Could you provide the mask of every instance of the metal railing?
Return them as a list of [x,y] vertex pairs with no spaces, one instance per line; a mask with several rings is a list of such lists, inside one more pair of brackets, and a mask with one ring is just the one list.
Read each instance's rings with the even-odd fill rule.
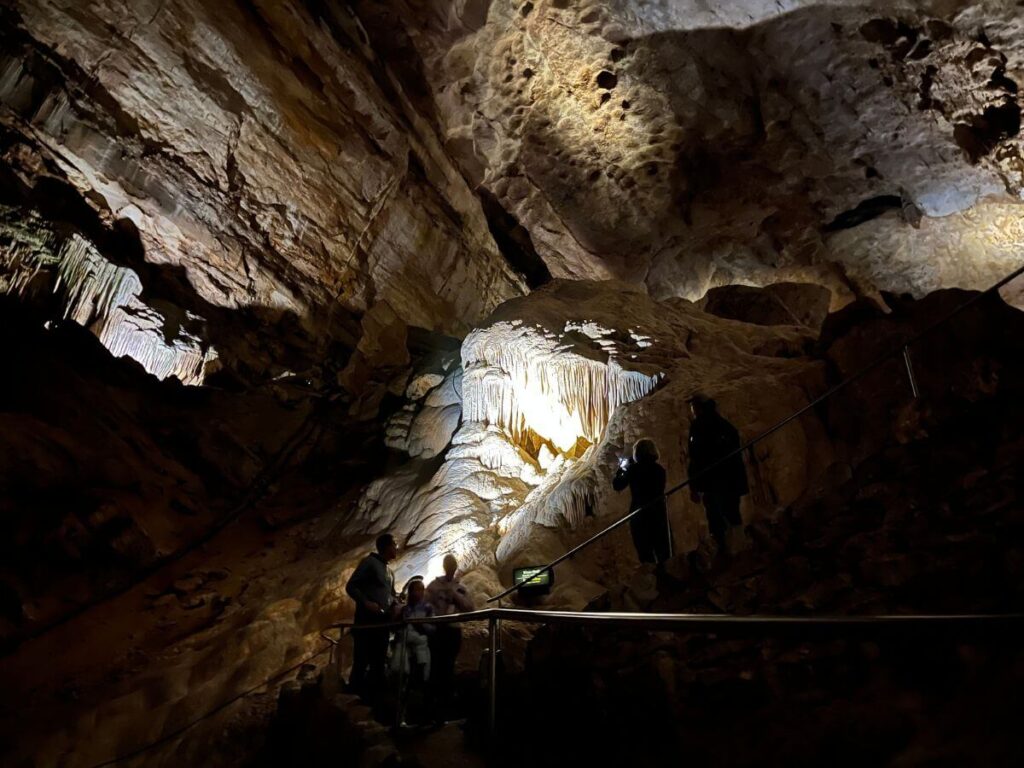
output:
[[[688,477],[656,499],[638,507],[538,570],[532,572],[530,580],[552,571],[555,567],[598,541],[622,526],[641,512],[656,505],[690,485],[695,480],[708,475],[734,457],[739,456],[784,427],[897,356],[902,356],[913,396],[917,398],[920,394],[910,355],[910,347],[969,308],[1024,274],[1023,265],[993,285],[968,299],[948,314],[930,324],[884,354],[870,362],[802,407],[728,454],[720,458],[692,477]],[[488,604],[498,601],[521,588],[522,584],[514,584],[498,594],[487,599]]]
[[[494,737],[497,727],[497,662],[502,621],[550,625],[585,625],[606,628],[613,627],[665,632],[683,632],[734,637],[790,636],[803,640],[835,638],[876,638],[920,632],[926,641],[938,639],[954,631],[958,640],[979,636],[1009,637],[1015,634],[1024,635],[1024,613],[978,614],[791,616],[610,612],[606,613],[490,608],[467,613],[407,619],[390,623],[358,625],[352,622],[336,623],[330,629],[400,629],[417,624],[459,624],[484,621],[488,622],[487,699],[487,726],[489,735]],[[325,639],[337,647],[337,642],[324,635]]]

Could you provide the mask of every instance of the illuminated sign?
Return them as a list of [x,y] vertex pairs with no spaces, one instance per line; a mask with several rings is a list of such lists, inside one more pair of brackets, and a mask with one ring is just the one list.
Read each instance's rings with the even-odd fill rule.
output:
[[552,570],[543,571],[543,566],[528,566],[513,570],[513,583],[523,592],[541,594],[545,594],[549,592],[554,580]]

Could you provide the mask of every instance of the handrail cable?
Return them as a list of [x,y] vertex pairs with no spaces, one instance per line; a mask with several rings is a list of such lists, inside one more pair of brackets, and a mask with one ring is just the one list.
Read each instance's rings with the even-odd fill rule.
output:
[[[803,638],[809,629],[834,626],[845,631],[855,628],[872,629],[926,629],[933,633],[936,629],[965,624],[988,630],[1024,630],[1024,614],[969,614],[889,615],[808,616],[796,617],[788,616],[705,614],[551,611],[500,608],[489,608],[466,613],[405,619],[401,621],[369,625],[358,625],[353,622],[338,622],[327,629],[349,629],[356,627],[380,629],[401,627],[411,624],[457,624],[498,619],[527,623],[554,624],[585,624],[609,627],[624,626],[657,631],[688,630],[718,634],[738,627],[772,631],[792,629],[800,631]],[[263,681],[233,696],[201,715],[154,741],[90,767],[105,768],[129,760],[167,743],[246,696],[276,681],[336,647],[339,643],[321,632],[320,636],[328,644]]]
[[[641,512],[658,504],[689,485],[695,480],[709,474],[727,461],[749,449],[853,383],[896,356],[903,354],[903,350],[918,341],[978,302],[1024,274],[1023,265],[998,282],[964,302],[947,315],[932,323],[891,350],[866,365],[813,400],[730,453],[720,458],[692,477],[688,477],[655,500],[640,506],[535,572],[530,576],[530,580],[553,570],[558,565],[623,525]],[[488,603],[495,602],[518,590],[523,585],[515,584],[487,600]]]
[[684,630],[716,632],[738,627],[764,629],[803,629],[832,625],[845,629],[860,627],[871,628],[930,627],[971,624],[981,627],[1017,628],[1024,629],[1024,613],[849,615],[800,616],[712,614],[706,613],[661,613],[572,611],[501,608],[487,608],[470,612],[429,617],[414,617],[386,623],[362,624],[349,621],[332,624],[329,629],[392,629],[414,624],[458,624],[499,619],[523,623],[628,626],[658,630]]

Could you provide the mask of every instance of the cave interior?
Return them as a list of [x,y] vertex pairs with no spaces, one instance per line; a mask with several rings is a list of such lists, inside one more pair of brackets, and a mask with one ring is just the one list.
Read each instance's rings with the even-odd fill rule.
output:
[[[1024,620],[1024,234],[1024,8],[1010,0],[234,0],[4,0],[0,5],[0,341],[6,363],[0,394],[0,763],[21,768],[131,766],[501,766],[624,765],[667,759],[711,766],[1007,766],[1024,764],[1020,727]],[[345,685],[352,659],[350,576],[385,532],[396,539],[395,586],[440,576],[449,554],[476,606],[579,613],[573,623],[480,620],[464,623],[445,717],[429,728],[405,721],[417,695],[399,672],[362,699]],[[692,398],[703,392],[737,430],[749,489],[725,541],[710,536],[706,497],[690,495]],[[632,509],[613,478],[641,438],[655,442],[667,480],[668,559],[641,564],[627,525],[606,531]],[[714,629],[595,623],[607,613],[695,615],[738,619]],[[543,595],[513,590],[516,570],[546,564],[597,537],[557,567]],[[741,621],[763,616],[807,620],[796,629]],[[911,616],[901,627],[867,618]]]

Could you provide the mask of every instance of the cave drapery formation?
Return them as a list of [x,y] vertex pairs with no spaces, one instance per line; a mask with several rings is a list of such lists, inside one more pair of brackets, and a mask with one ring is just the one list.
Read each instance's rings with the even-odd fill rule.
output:
[[[482,596],[508,586],[513,568],[554,558],[626,511],[609,483],[616,460],[641,436],[657,440],[670,478],[685,477],[686,398],[710,390],[747,438],[803,406],[900,332],[919,328],[954,305],[960,289],[981,290],[1022,264],[1024,164],[1019,85],[1024,82],[1024,12],[1012,0],[354,0],[345,4],[306,0],[3,0],[0,14],[0,337],[13,365],[0,386],[0,512],[4,527],[0,563],[0,752],[25,765],[89,766],[160,738],[319,647],[319,630],[352,614],[342,584],[376,533],[393,531],[403,547],[398,576],[435,575],[446,552],[457,553],[471,588]],[[838,407],[816,411],[751,451],[746,521],[792,527],[791,511],[823,503],[886,450],[937,435],[933,415],[858,390]],[[1015,310],[993,307],[961,337],[963,377],[925,353],[920,363],[973,408],[1017,390],[1012,334],[1001,348],[982,341],[991,324],[1015,328]],[[562,568],[550,605],[578,608],[596,598],[620,602],[633,567],[627,539],[610,539]],[[245,699],[241,713],[173,739],[150,756],[154,764],[199,764],[224,729],[261,721],[267,702]],[[677,551],[697,551],[704,529],[701,509],[680,495],[668,501]],[[787,576],[777,594],[747,583],[763,606],[821,605]],[[1013,536],[1003,536],[1007,589],[1015,590]],[[713,609],[737,609],[731,586],[709,592]],[[1019,287],[1001,293],[1011,307],[1024,304]]]

